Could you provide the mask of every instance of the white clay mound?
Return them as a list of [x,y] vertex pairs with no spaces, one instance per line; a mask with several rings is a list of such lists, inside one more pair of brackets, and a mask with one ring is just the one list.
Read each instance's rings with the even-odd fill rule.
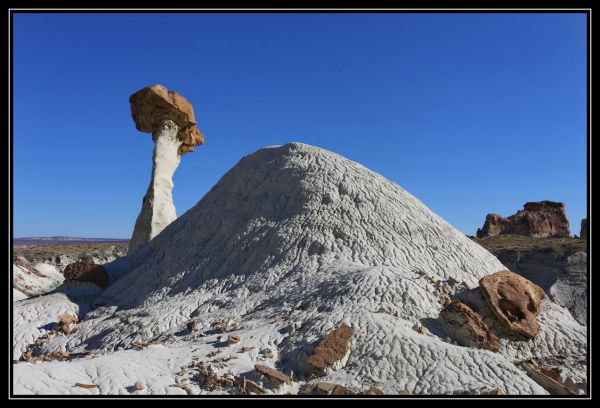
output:
[[[296,385],[309,381],[306,360],[320,340],[343,322],[354,328],[353,344],[346,366],[317,380],[338,383],[359,391],[374,385],[393,395],[405,390],[413,394],[444,394],[476,390],[501,390],[508,394],[544,394],[548,393],[513,363],[532,357],[568,359],[567,370],[575,379],[586,379],[580,360],[585,359],[586,331],[562,308],[546,300],[538,317],[541,333],[533,340],[516,342],[502,338],[500,353],[449,344],[435,320],[442,308],[437,287],[443,286],[452,294],[476,288],[480,278],[506,268],[492,255],[451,226],[402,188],[368,169],[331,152],[301,143],[265,148],[245,157],[198,203],[137,252],[104,265],[112,283],[99,297],[77,298],[73,305],[83,310],[92,305],[105,305],[88,313],[71,334],[54,338],[41,349],[45,352],[64,349],[72,353],[99,350],[105,355],[62,362],[22,363],[14,365],[15,393],[81,393],[128,394],[137,379],[150,384],[145,392],[159,393],[184,392],[168,385],[182,381],[189,382],[187,394],[212,393],[196,384],[190,371],[181,367],[235,354],[240,358],[226,362],[223,369],[234,374],[250,372],[256,363],[273,366],[287,374],[293,371]],[[57,294],[18,303],[14,313],[23,317],[35,314],[36,302],[65,301]],[[40,330],[33,334],[23,327],[15,341],[15,360]],[[211,322],[228,321],[231,328],[223,335],[210,331]],[[234,346],[222,346],[216,336],[238,335],[242,341]],[[129,350],[137,342],[159,341],[165,347]],[[73,387],[74,382],[98,384],[98,388],[90,390]],[[198,331],[188,334],[186,322],[196,320]],[[219,346],[227,349],[215,358],[207,355]],[[414,328],[421,323],[432,332],[424,335]],[[269,347],[274,357],[265,359],[259,351]],[[254,347],[249,352],[239,353],[242,346]],[[57,310],[50,318],[57,322]]]

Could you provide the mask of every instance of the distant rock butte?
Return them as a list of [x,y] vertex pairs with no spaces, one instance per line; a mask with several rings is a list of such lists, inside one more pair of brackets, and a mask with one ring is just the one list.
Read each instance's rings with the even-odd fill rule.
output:
[[564,204],[559,202],[545,201],[539,202],[528,202],[524,205],[524,209],[511,216],[505,218],[497,214],[488,214],[482,228],[477,230],[477,237],[480,238],[507,234],[524,235],[534,237],[569,237],[569,223],[565,211]]
[[588,233],[588,220],[587,218],[583,218],[581,222],[580,234],[580,238],[583,239],[587,239]]

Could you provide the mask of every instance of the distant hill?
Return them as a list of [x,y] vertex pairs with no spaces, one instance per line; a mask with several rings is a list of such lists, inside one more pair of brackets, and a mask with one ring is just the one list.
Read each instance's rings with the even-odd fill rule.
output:
[[84,243],[105,242],[128,242],[128,239],[106,238],[89,238],[77,237],[56,236],[52,237],[29,237],[13,238],[13,246],[47,245],[68,244]]

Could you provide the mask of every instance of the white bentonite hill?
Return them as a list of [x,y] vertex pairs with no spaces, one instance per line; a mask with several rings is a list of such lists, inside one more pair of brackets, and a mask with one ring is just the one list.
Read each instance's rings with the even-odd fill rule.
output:
[[[563,362],[565,374],[576,382],[585,380],[586,331],[564,308],[544,299],[538,318],[542,329],[536,338],[524,342],[502,337],[500,353],[460,346],[450,343],[437,321],[443,292],[468,294],[484,276],[506,269],[494,256],[462,234],[396,184],[358,164],[326,150],[298,143],[265,148],[243,158],[193,207],[137,252],[104,265],[111,280],[105,292],[85,291],[85,285],[65,286],[54,293],[15,304],[16,323],[14,355],[15,360],[65,311],[78,312],[83,319],[70,335],[59,335],[42,345],[39,352],[63,351],[100,354],[64,361],[14,364],[14,393],[80,393],[84,394],[175,393],[229,393],[228,389],[210,390],[198,384],[192,364],[212,361],[218,374],[249,375],[257,362],[293,375],[294,382],[286,389],[269,389],[269,393],[296,392],[303,382],[329,382],[342,384],[358,392],[373,385],[388,393],[441,394],[498,389],[507,394],[544,394],[548,393],[515,364],[532,357]],[[344,322],[354,330],[352,348],[345,367],[311,379],[306,361],[320,339]],[[228,327],[221,334],[210,327],[217,321]],[[225,344],[228,334],[241,337],[236,345]],[[188,333],[185,324],[194,319],[198,330]],[[96,384],[97,388],[72,387],[76,382]],[[142,392],[132,389],[137,380],[146,384]],[[138,351],[136,344],[159,343]]]

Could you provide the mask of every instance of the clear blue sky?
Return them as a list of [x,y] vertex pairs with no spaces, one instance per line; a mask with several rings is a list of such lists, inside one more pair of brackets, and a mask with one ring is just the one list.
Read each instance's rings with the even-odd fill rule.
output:
[[179,216],[194,205],[242,156],[265,146],[297,141],[320,146],[358,162],[396,182],[464,233],[473,235],[489,211],[511,216],[527,201],[550,200],[565,202],[573,233],[579,234],[579,224],[586,212],[586,17],[582,14],[15,14],[14,19],[14,136],[14,237],[58,235],[129,238],[149,181],[153,143],[149,134],[137,132],[130,115],[128,96],[142,87],[159,83],[177,91],[191,101],[207,143],[183,158],[174,178],[174,200]]

